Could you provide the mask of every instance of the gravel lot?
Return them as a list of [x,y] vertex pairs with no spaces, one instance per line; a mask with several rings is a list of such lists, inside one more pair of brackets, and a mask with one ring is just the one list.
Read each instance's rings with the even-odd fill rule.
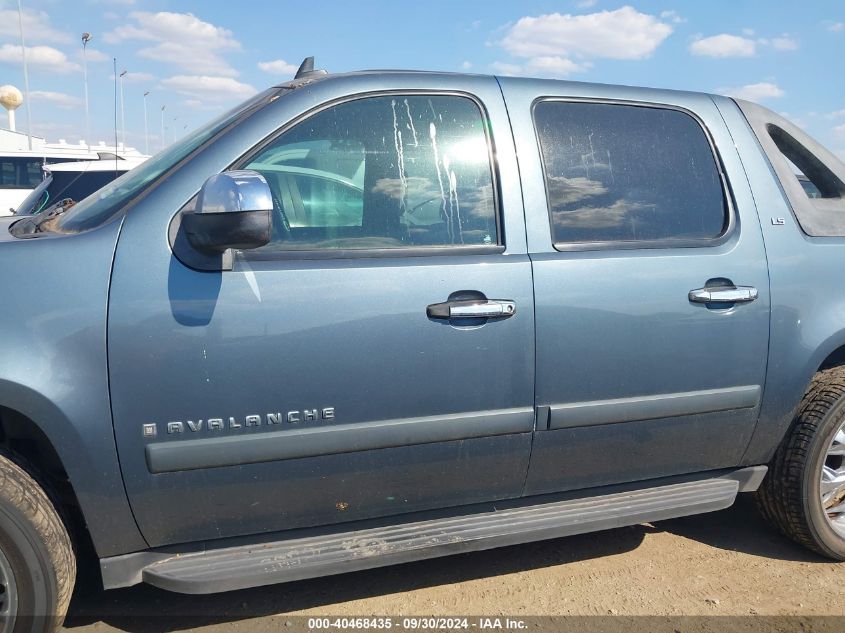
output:
[[[303,629],[306,621],[296,615],[369,615],[580,616],[662,616],[657,618],[596,617],[566,621],[579,630],[635,630],[638,622],[643,630],[692,631],[845,631],[845,565],[824,560],[787,541],[760,520],[750,499],[743,496],[733,508],[721,512],[579,536],[326,578],[208,596],[190,596],[167,593],[145,585],[109,592],[100,591],[90,573],[80,579],[65,628],[76,633],[120,630],[136,632],[175,630],[258,632]],[[529,628],[548,630],[561,627],[561,622],[529,621]],[[819,620],[812,616],[839,616]]]

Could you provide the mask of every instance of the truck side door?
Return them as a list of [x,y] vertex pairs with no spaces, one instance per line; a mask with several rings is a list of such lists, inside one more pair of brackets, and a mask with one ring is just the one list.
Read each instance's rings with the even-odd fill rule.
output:
[[678,94],[666,105],[666,93],[567,84],[541,85],[505,79],[501,82],[513,123],[524,187],[530,257],[533,262],[536,304],[538,430],[535,436],[526,494],[591,487],[740,465],[758,416],[766,368],[769,325],[769,285],[766,259],[756,208],[727,128],[709,97]]
[[[526,472],[534,420],[533,292],[512,143],[502,96],[494,79],[460,82],[461,94],[449,91],[449,78],[439,81],[416,75],[385,91],[380,84],[323,81],[281,97],[230,136],[207,149],[183,170],[190,186],[176,172],[127,216],[115,258],[109,317],[109,355],[116,436],[129,499],[143,535],[153,545],[306,527],[519,496]],[[232,165],[264,174],[274,196],[274,238],[265,248],[237,253],[232,271],[195,271],[177,258],[163,236],[171,219],[208,176]],[[241,143],[233,134],[256,138],[246,153],[227,153],[218,147]],[[459,310],[484,305],[510,310],[490,318]]]

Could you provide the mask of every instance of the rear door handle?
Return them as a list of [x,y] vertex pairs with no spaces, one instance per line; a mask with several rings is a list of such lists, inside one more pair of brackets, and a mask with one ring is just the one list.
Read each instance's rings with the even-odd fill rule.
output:
[[735,287],[714,287],[697,289],[689,292],[689,301],[695,303],[702,303],[706,304],[719,303],[746,303],[754,301],[758,298],[758,289],[748,286],[737,286]]
[[473,300],[457,300],[434,304],[427,306],[427,314],[428,318],[447,319],[507,318],[516,314],[516,302],[509,300]]

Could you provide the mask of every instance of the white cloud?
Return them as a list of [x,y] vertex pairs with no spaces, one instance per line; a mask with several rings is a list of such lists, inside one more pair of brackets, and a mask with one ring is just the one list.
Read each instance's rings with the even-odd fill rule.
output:
[[734,88],[718,88],[716,92],[741,99],[752,101],[760,101],[766,99],[783,97],[785,93],[778,85],[770,82],[759,82],[761,83],[750,84]]
[[774,38],[764,38],[750,39],[754,34],[753,29],[743,29],[743,34],[750,37],[744,37],[725,33],[708,37],[698,36],[688,49],[694,55],[723,58],[734,57],[751,57],[756,55],[758,46],[770,47],[774,50],[781,51],[793,51],[799,48],[798,42],[787,34]]
[[781,37],[770,39],[771,46],[776,50],[783,51],[792,51],[798,49],[798,41],[785,35]]
[[588,62],[578,63],[566,58],[555,56],[538,56],[530,59],[525,64],[518,64],[502,62],[495,62],[490,64],[490,68],[495,74],[509,76],[531,76],[555,78],[563,78],[575,73],[585,72],[593,65]]
[[231,77],[237,76],[238,72],[224,59],[223,54],[241,50],[241,46],[229,30],[204,21],[189,13],[157,12],[132,12],[129,17],[136,23],[119,26],[103,37],[108,43],[121,43],[128,40],[139,40],[152,43],[136,51],[139,57],[172,64],[197,75],[221,75]]
[[[72,72],[82,70],[80,65],[70,61],[64,53],[52,47],[40,46],[26,47],[27,63],[30,67],[37,69],[60,73]],[[20,45],[5,44],[0,47],[0,63],[12,64],[16,65],[22,63],[22,50]]]
[[[108,55],[96,49],[88,48],[85,54],[87,61],[92,62],[98,62],[107,61],[111,59]],[[80,53],[80,58],[82,58],[82,53]]]
[[500,43],[503,48],[514,56],[528,58],[544,56],[567,58],[572,57],[583,58],[638,59],[648,58],[672,32],[673,28],[652,15],[641,13],[628,5],[613,11],[603,11],[585,15],[553,14],[522,18],[509,28]]
[[756,41],[747,38],[728,34],[720,34],[714,36],[696,39],[689,47],[690,52],[694,55],[700,56],[717,57],[750,57],[755,55],[756,51]]
[[578,64],[569,59],[556,56],[539,56],[533,58],[525,65],[530,74],[541,76],[556,77],[565,77],[575,73],[585,72],[589,67],[589,63]]
[[660,13],[660,18],[671,22],[675,24],[679,24],[688,21],[680,15],[677,11],[673,10],[667,10]]
[[472,68],[473,64],[469,61],[466,60],[462,62],[461,67],[464,70],[468,70]]
[[178,75],[161,80],[161,87],[167,90],[171,90],[196,100],[231,101],[240,101],[258,92],[253,86],[238,81],[230,77],[187,75]]
[[825,118],[832,119],[845,117],[845,109],[839,109],[841,110],[834,111],[829,113],[825,115]]
[[[23,9],[21,14],[24,32],[28,42],[71,43],[74,39],[69,33],[56,30],[50,24],[50,18],[46,12],[29,9]],[[7,38],[19,41],[20,35],[18,15],[17,9],[1,9],[0,14],[0,38]]]
[[842,138],[845,138],[845,124],[841,125],[840,125],[833,128],[834,133],[838,136]]
[[274,61],[258,62],[258,68],[265,72],[272,74],[288,76],[293,76],[298,69],[297,65],[289,63],[282,59],[272,60]]
[[597,4],[597,0],[581,0],[576,3],[576,7],[583,9],[591,8]]
[[200,99],[186,99],[182,102],[184,106],[192,110],[203,111],[219,111],[225,106],[220,102],[204,101]]
[[845,23],[841,22],[837,22],[827,21],[826,26],[827,30],[832,32],[836,32],[836,33],[845,31]]
[[71,108],[78,107],[82,103],[79,98],[64,93],[48,91],[42,91],[36,90],[34,91],[30,91],[30,98],[34,101],[45,101],[62,108]]

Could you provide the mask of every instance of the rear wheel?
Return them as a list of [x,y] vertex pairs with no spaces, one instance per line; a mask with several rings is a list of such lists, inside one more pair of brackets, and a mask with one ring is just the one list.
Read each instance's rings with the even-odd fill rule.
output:
[[845,561],[845,367],[838,367],[820,372],[815,376],[807,393],[803,399],[792,427],[772,461],[769,472],[757,494],[758,504],[764,516],[785,534],[797,542],[829,558]]
[[56,630],[62,624],[70,599],[76,574],[76,563],[68,534],[55,508],[44,491],[26,471],[4,454],[0,453],[0,633],[42,633]]

